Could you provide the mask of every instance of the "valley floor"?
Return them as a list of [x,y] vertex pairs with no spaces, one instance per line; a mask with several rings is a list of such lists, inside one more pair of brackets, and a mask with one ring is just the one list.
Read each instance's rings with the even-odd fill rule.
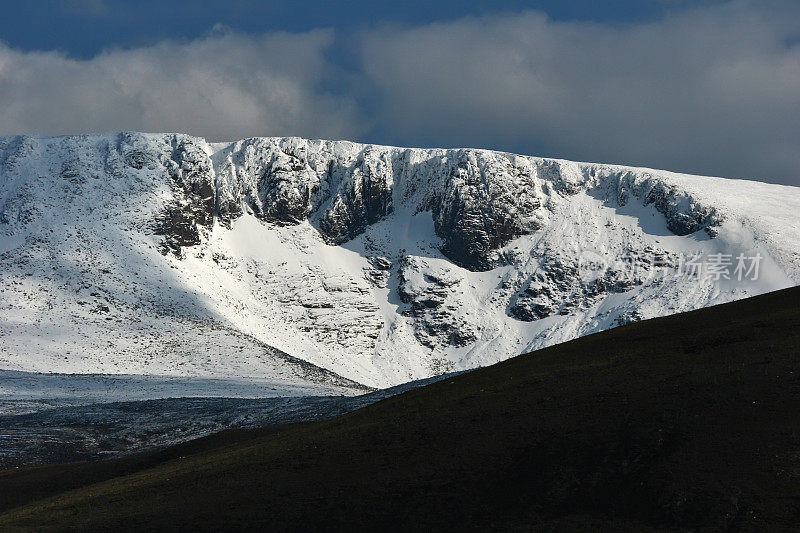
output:
[[24,465],[93,460],[157,449],[232,428],[252,428],[329,418],[357,409],[391,396],[448,377],[440,376],[372,392],[364,388],[349,388],[323,384],[302,385],[239,379],[212,379],[179,377],[41,374],[0,370],[0,467],[18,467]]

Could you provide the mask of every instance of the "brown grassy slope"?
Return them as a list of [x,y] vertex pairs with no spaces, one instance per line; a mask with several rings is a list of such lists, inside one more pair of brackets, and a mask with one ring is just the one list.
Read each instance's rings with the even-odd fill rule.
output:
[[197,528],[348,529],[369,527],[395,530],[411,526],[462,528],[549,526],[558,529],[607,526],[626,528],[685,526],[789,528],[800,523],[800,289],[795,288],[704,310],[642,322],[573,341],[418,389],[335,419],[253,432],[229,432],[169,452],[101,463],[37,468],[0,473],[0,498],[13,494],[13,508],[0,517],[0,528]]

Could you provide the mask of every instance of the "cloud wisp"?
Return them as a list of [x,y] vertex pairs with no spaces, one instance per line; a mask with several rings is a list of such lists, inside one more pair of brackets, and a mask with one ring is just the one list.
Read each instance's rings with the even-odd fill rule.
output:
[[335,38],[331,31],[322,30],[299,34],[276,33],[260,36],[248,36],[217,30],[208,38],[187,42],[163,42],[153,46],[126,50],[110,50],[88,60],[73,59],[57,53],[21,52],[0,46],[0,134],[33,133],[45,134],[127,130],[188,132],[218,140],[260,135],[297,135],[317,137],[353,137],[365,132],[353,98],[326,92],[325,81],[335,68],[325,60],[325,52]]

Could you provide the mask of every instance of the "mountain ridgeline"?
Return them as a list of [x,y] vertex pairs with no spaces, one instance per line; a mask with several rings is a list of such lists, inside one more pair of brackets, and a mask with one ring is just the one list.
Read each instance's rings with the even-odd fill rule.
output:
[[[244,377],[295,383],[358,384],[382,387],[437,374],[490,364],[524,352],[638,320],[694,309],[800,283],[800,193],[797,188],[610,165],[572,162],[475,149],[412,149],[293,138],[257,138],[218,144],[188,135],[125,133],[98,135],[0,138],[0,367],[13,370]],[[686,276],[686,258],[727,257],[729,269],[724,276]],[[746,280],[733,273],[736,256],[757,257],[762,261]]]

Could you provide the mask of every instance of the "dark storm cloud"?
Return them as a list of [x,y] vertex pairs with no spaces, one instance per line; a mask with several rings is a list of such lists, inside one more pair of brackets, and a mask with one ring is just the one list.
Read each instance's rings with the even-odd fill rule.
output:
[[576,159],[629,163],[720,175],[762,177],[800,185],[800,45],[792,39],[800,29],[800,9],[761,10],[740,4],[681,12],[653,22],[620,26],[570,22],[552,22],[539,13],[470,19],[422,27],[368,33],[362,45],[365,76],[376,84],[382,97],[380,121],[394,127],[399,139],[417,139],[444,144],[534,146],[546,154]]
[[[707,174],[764,179],[800,185],[800,9],[790,3],[710,3],[707,7],[671,10],[655,20],[624,23],[554,21],[537,12],[463,18],[449,22],[410,26],[388,26],[354,35],[322,30],[303,33],[240,34],[222,31],[195,41],[167,41],[151,46],[107,51],[88,59],[0,47],[0,134],[77,132],[107,130],[184,131],[218,140],[255,135],[296,135],[424,145],[493,147],[574,159],[634,164]],[[342,49],[352,52],[344,69],[340,57]],[[77,2],[102,10],[104,2]]]

